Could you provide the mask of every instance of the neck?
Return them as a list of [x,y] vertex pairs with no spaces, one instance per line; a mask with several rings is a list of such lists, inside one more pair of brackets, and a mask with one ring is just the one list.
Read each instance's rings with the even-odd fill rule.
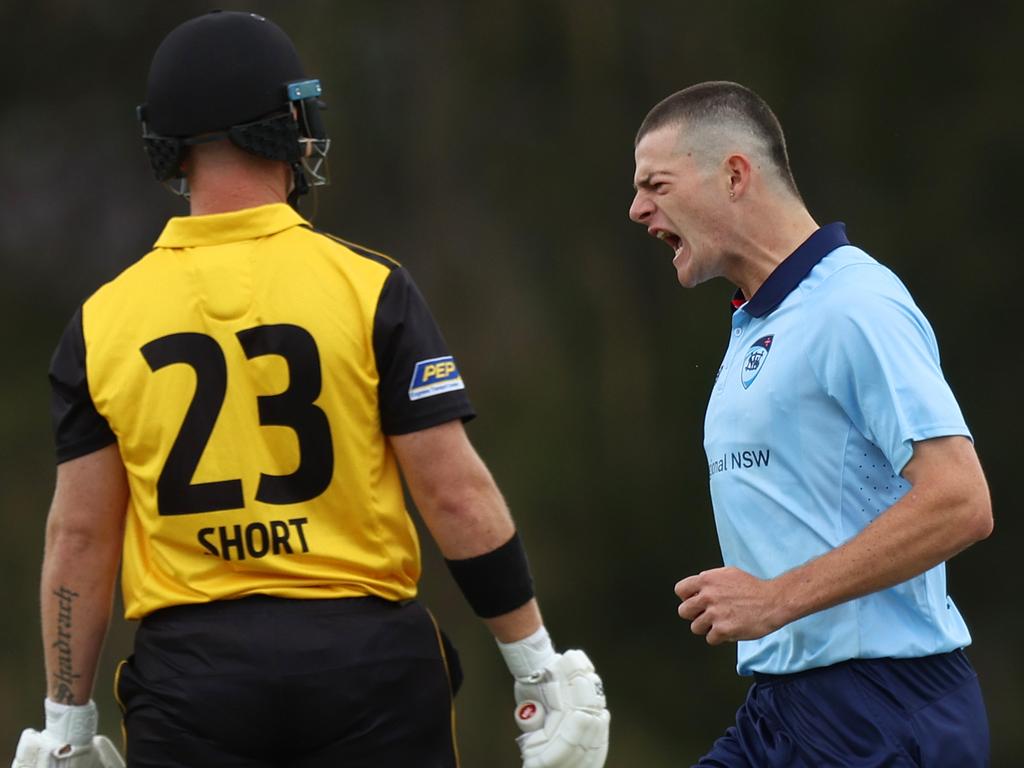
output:
[[741,235],[733,250],[730,269],[726,277],[739,288],[747,299],[751,298],[774,270],[820,227],[801,203],[795,201],[790,205],[774,206],[773,210],[766,210],[753,218],[755,225]]
[[291,171],[286,163],[256,157],[236,148],[225,141],[194,146],[186,165],[190,192],[190,214],[197,215],[222,213],[286,201],[291,179]]

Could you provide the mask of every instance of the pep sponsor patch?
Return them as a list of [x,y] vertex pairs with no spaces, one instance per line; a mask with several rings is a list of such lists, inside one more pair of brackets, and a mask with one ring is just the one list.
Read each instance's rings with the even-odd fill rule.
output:
[[420,361],[416,363],[410,384],[409,393],[410,400],[415,400],[465,388],[464,384],[456,364],[452,356],[446,356]]

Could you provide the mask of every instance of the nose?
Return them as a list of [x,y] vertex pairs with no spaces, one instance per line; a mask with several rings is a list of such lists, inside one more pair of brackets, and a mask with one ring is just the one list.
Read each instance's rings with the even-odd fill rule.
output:
[[637,191],[629,210],[629,218],[633,221],[639,223],[645,223],[651,216],[654,210],[654,206],[650,199],[641,191]]

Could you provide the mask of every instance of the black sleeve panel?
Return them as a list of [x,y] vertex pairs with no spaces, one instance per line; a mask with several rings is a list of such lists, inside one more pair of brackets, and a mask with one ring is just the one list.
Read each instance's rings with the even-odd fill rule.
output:
[[423,297],[405,269],[397,266],[390,273],[380,295],[374,321],[373,342],[376,361],[380,378],[379,395],[382,430],[387,435],[404,434],[421,430],[455,419],[467,421],[475,416],[457,367]]
[[115,442],[116,438],[105,419],[97,411],[89,393],[85,360],[85,346],[80,307],[65,329],[51,360],[49,375],[51,387],[51,415],[55,439],[57,463],[59,463],[88,454]]

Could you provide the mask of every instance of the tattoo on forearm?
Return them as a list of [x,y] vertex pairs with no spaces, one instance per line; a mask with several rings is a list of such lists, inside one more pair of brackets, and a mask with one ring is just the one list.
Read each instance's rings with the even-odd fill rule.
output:
[[79,595],[66,586],[61,586],[58,590],[52,591],[59,601],[58,609],[57,638],[52,645],[58,652],[58,669],[54,674],[54,683],[53,700],[59,703],[68,704],[74,704],[72,688],[74,681],[81,676],[73,672],[71,640],[72,620],[72,600]]

